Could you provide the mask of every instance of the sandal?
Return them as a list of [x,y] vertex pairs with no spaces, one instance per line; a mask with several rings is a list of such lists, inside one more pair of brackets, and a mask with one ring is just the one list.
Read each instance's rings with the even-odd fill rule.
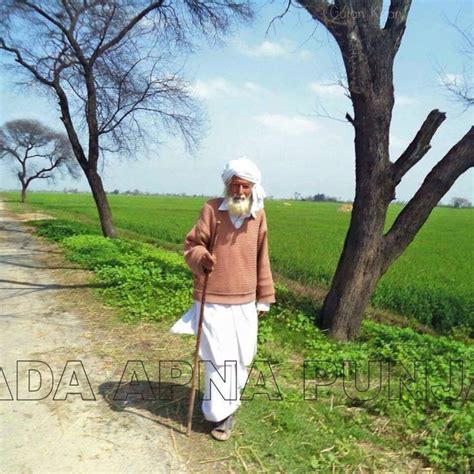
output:
[[231,435],[231,431],[233,424],[233,415],[231,415],[220,422],[219,422],[211,432],[211,436],[217,440],[221,441],[225,441],[229,439]]

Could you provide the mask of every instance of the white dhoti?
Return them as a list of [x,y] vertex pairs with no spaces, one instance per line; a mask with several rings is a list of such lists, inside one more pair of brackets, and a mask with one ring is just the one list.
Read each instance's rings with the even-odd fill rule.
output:
[[[240,392],[245,385],[247,378],[247,368],[252,362],[255,356],[257,348],[258,316],[255,301],[250,303],[229,305],[205,303],[199,355],[205,366],[204,375],[204,396],[202,407],[205,418],[210,421],[221,421],[234,412],[240,405]],[[200,303],[196,301],[187,313],[173,325],[170,331],[173,333],[197,335],[197,327],[199,319]]]

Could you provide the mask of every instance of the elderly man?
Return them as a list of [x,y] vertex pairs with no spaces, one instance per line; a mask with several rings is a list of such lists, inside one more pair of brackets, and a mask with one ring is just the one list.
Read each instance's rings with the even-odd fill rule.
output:
[[[240,405],[240,392],[245,385],[247,377],[247,367],[252,363],[257,347],[258,316],[267,311],[275,300],[275,294],[268,253],[266,216],[263,207],[265,194],[260,182],[261,178],[260,172],[253,162],[244,157],[227,163],[222,174],[225,185],[224,197],[209,200],[202,209],[197,223],[185,238],[184,258],[194,276],[194,303],[190,310],[172,327],[171,332],[196,334],[205,275],[209,274],[199,355],[205,363],[205,388],[202,408],[205,418],[217,423],[210,435],[224,441],[230,437],[234,413]],[[213,254],[208,251],[216,229],[216,221],[220,221]]]

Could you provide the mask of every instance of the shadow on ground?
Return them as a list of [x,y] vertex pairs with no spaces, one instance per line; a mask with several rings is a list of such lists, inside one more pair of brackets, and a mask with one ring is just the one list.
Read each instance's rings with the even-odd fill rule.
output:
[[[107,402],[112,410],[126,412],[152,420],[169,429],[184,435],[186,429],[191,387],[165,382],[141,381],[133,381],[125,384],[118,382],[105,382],[99,386],[99,392]],[[195,405],[193,413],[192,432],[197,433],[209,433],[215,424],[205,419],[200,407],[203,394],[200,390],[196,395]]]
[[[97,283],[79,284],[68,285],[56,284],[44,284],[24,281],[20,281],[5,279],[0,279],[0,283],[7,283],[11,285],[20,285],[20,288],[27,289],[33,289],[37,291],[46,290],[70,289],[75,288],[104,288],[109,285]],[[20,289],[18,288],[10,287],[6,289]]]

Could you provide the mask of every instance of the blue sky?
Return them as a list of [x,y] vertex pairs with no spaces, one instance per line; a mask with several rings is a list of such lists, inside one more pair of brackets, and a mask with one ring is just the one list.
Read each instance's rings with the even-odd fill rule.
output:
[[[226,160],[245,155],[254,160],[261,167],[266,194],[278,197],[292,197],[296,191],[305,196],[320,193],[352,200],[355,187],[354,172],[353,131],[349,124],[323,116],[341,119],[352,110],[350,102],[335,83],[344,75],[339,51],[327,32],[302,10],[293,9],[266,33],[270,20],[284,10],[285,2],[255,2],[259,13],[252,25],[238,28],[226,41],[225,46],[209,46],[203,43],[197,53],[186,61],[187,78],[192,80],[192,92],[207,112],[208,132],[195,156],[187,155],[179,139],[169,137],[164,145],[152,151],[149,157],[137,157],[133,162],[108,156],[103,173],[106,190],[138,189],[151,192],[217,195],[222,191],[220,172]],[[457,19],[463,24],[472,24],[474,19],[472,3],[466,1],[414,0],[407,27],[395,65],[395,90],[396,100],[391,131],[391,160],[395,160],[409,143],[430,110],[437,108],[447,113],[447,118],[432,141],[432,148],[422,161],[409,172],[397,189],[397,199],[409,200],[434,164],[467,132],[473,121],[472,111],[463,112],[440,85],[440,74],[458,75],[464,67],[472,67],[460,52],[462,42],[450,23]],[[55,103],[14,86],[13,79],[4,73],[0,78],[1,122],[18,118],[37,118],[61,130]],[[454,196],[463,196],[474,202],[474,173],[471,169],[459,179],[442,201],[447,202]],[[0,189],[18,188],[15,177],[0,163]],[[67,186],[88,190],[85,179],[74,182],[65,178],[49,188],[60,190]],[[33,185],[31,189],[49,189],[43,181]]]

